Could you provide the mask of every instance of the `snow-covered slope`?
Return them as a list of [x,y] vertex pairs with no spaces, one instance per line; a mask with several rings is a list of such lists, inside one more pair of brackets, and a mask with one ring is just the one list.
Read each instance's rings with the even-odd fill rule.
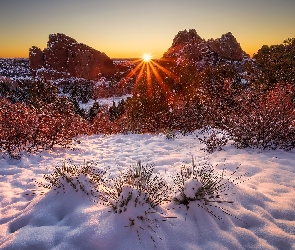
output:
[[[295,211],[294,207],[295,181],[295,159],[294,152],[276,151],[260,151],[236,149],[229,144],[222,150],[209,155],[199,149],[205,147],[198,142],[195,134],[184,136],[178,134],[175,140],[168,140],[165,135],[132,134],[106,136],[100,135],[80,138],[81,142],[72,149],[56,148],[52,151],[34,155],[24,155],[20,161],[4,158],[0,159],[0,249],[158,249],[295,249]],[[234,201],[233,205],[227,204],[220,204],[234,216],[225,215],[220,209],[211,208],[216,214],[222,217],[222,222],[192,202],[190,209],[176,205],[171,202],[162,205],[160,209],[164,214],[156,213],[151,215],[151,221],[135,226],[131,226],[129,218],[140,212],[142,208],[115,214],[111,208],[92,201],[73,189],[67,189],[65,193],[33,186],[34,181],[45,181],[42,176],[46,173],[52,173],[55,166],[61,165],[65,159],[71,159],[74,164],[81,164],[85,161],[96,161],[102,168],[109,167],[109,172],[113,177],[139,160],[144,164],[155,163],[155,169],[171,183],[174,175],[185,165],[190,166],[192,157],[197,165],[205,163],[206,159],[220,171],[226,166],[229,174],[239,166],[238,175],[248,172],[246,181],[234,187],[228,198]],[[161,221],[162,216],[169,217],[166,221]]]

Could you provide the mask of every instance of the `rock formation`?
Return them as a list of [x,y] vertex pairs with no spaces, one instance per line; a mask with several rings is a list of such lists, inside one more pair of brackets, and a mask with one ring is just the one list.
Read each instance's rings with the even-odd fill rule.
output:
[[45,62],[44,63],[44,58],[43,53],[41,49],[35,46],[32,46],[29,51],[29,53],[30,67],[32,71],[36,71],[39,68],[43,67]]
[[49,40],[46,47],[43,51],[35,46],[31,47],[29,51],[30,67],[33,75],[46,78],[44,79],[54,79],[64,77],[75,77],[89,79],[97,79],[100,75],[109,76],[115,73],[115,66],[110,58],[104,53],[96,50],[84,44],[78,42],[74,39],[63,34],[58,33],[49,35]]
[[174,39],[171,47],[164,53],[163,58],[167,58],[174,59],[179,63],[185,60],[189,60],[194,61],[197,67],[201,67],[207,65],[212,65],[227,61],[235,61],[239,64],[246,59],[250,59],[249,55],[244,52],[234,36],[230,32],[221,36],[221,38],[213,39],[206,40],[201,38],[193,28],[188,31],[186,30],[178,32]]
[[215,39],[210,39],[208,42],[209,46],[212,51],[217,53],[220,57],[230,60],[234,60],[239,61],[243,59],[246,54],[242,49],[240,45],[230,31],[227,33],[221,36],[221,38]]

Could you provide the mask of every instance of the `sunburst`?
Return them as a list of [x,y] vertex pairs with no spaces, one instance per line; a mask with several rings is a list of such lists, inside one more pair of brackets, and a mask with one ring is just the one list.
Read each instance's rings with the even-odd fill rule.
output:
[[176,79],[176,75],[174,74],[170,71],[162,66],[157,62],[155,62],[159,60],[154,60],[152,59],[152,55],[149,53],[144,53],[140,59],[132,61],[131,63],[136,65],[134,69],[128,73],[128,74],[123,80],[125,83],[135,75],[136,75],[136,80],[134,88],[135,92],[144,74],[146,76],[147,92],[148,96],[152,96],[152,76],[154,76],[156,81],[157,81],[160,86],[165,92],[169,91],[168,87],[165,83],[160,73],[161,72],[168,76],[174,78],[172,79]]

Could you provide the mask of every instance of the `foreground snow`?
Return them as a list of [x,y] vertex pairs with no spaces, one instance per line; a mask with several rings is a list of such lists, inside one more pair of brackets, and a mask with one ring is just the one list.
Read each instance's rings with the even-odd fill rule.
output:
[[[216,152],[208,156],[204,151],[200,150],[204,145],[200,145],[194,134],[187,136],[178,135],[175,140],[167,140],[165,135],[133,135],[94,136],[81,138],[81,143],[76,145],[74,150],[57,148],[53,151],[29,156],[25,154],[20,161],[5,158],[0,160],[0,249],[163,249],[295,249],[295,211],[294,207],[295,183],[295,152],[273,151],[239,150],[229,145],[222,151]],[[44,181],[43,174],[52,173],[55,166],[59,166],[67,159],[71,159],[74,163],[81,164],[85,161],[96,161],[103,167],[110,167],[109,172],[114,176],[139,160],[143,163],[155,163],[155,172],[159,172],[169,180],[184,165],[190,165],[193,156],[197,164],[208,160],[219,169],[227,168],[230,173],[240,164],[239,174],[248,173],[249,180],[238,185],[229,198],[235,201],[233,205],[221,204],[239,219],[215,211],[224,221],[218,220],[200,207],[188,211],[184,208],[173,207],[170,202],[161,206],[165,217],[174,217],[153,224],[153,230],[147,227],[137,233],[136,227],[129,226],[129,219],[136,211],[128,211],[118,214],[111,212],[111,208],[95,203],[79,193],[70,189],[64,194],[34,186],[34,181]]]

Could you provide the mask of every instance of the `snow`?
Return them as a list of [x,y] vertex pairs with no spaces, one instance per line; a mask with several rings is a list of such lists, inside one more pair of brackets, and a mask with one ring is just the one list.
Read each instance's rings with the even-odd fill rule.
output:
[[[221,151],[217,151],[209,155],[201,149],[205,146],[200,144],[195,133],[187,136],[178,134],[174,140],[168,140],[165,135],[142,134],[114,135],[109,136],[97,135],[79,138],[80,143],[75,144],[73,149],[54,148],[54,150],[32,155],[24,154],[20,161],[3,157],[0,160],[0,249],[151,249],[295,249],[295,211],[294,207],[295,173],[295,151],[286,152],[281,150],[271,151],[263,151],[248,149],[237,149],[229,144]],[[183,165],[190,166],[193,157],[196,165],[201,165],[208,160],[219,171],[225,168],[229,176],[240,165],[237,175],[247,173],[245,181],[235,186],[226,199],[234,200],[233,204],[217,204],[232,215],[227,215],[218,208],[212,208],[216,217],[204,210],[197,201],[191,202],[189,209],[171,202],[165,203],[149,212],[149,208],[146,204],[136,207],[132,198],[126,211],[115,214],[112,208],[92,200],[82,192],[66,186],[65,192],[46,189],[35,185],[35,181],[44,182],[43,174],[53,173],[55,166],[62,166],[66,160],[71,159],[72,163],[78,165],[88,161],[97,162],[99,167],[106,169],[111,176],[116,176],[140,160],[144,164],[155,164],[155,170],[171,184],[173,176],[178,173]],[[192,188],[198,188],[200,183],[190,180],[185,185],[187,195],[192,196]],[[123,189],[123,197],[138,192],[127,185]]]
[[114,101],[117,106],[118,104],[121,100],[125,100],[126,101],[128,97],[132,97],[131,93],[126,95],[121,96],[117,96],[106,98],[100,98],[96,100],[91,99],[86,103],[79,102],[79,106],[82,108],[88,111],[93,105],[96,101],[97,102],[102,106],[106,106],[105,105],[109,107],[113,105],[113,103]]
[[29,66],[29,60],[26,58],[0,58],[0,76],[6,77],[11,79],[13,81],[21,81],[32,80],[32,78]]
[[198,180],[194,179],[191,179],[187,181],[184,184],[184,193],[187,197],[192,198],[194,198],[196,194],[200,187],[202,187],[202,182],[201,184]]

